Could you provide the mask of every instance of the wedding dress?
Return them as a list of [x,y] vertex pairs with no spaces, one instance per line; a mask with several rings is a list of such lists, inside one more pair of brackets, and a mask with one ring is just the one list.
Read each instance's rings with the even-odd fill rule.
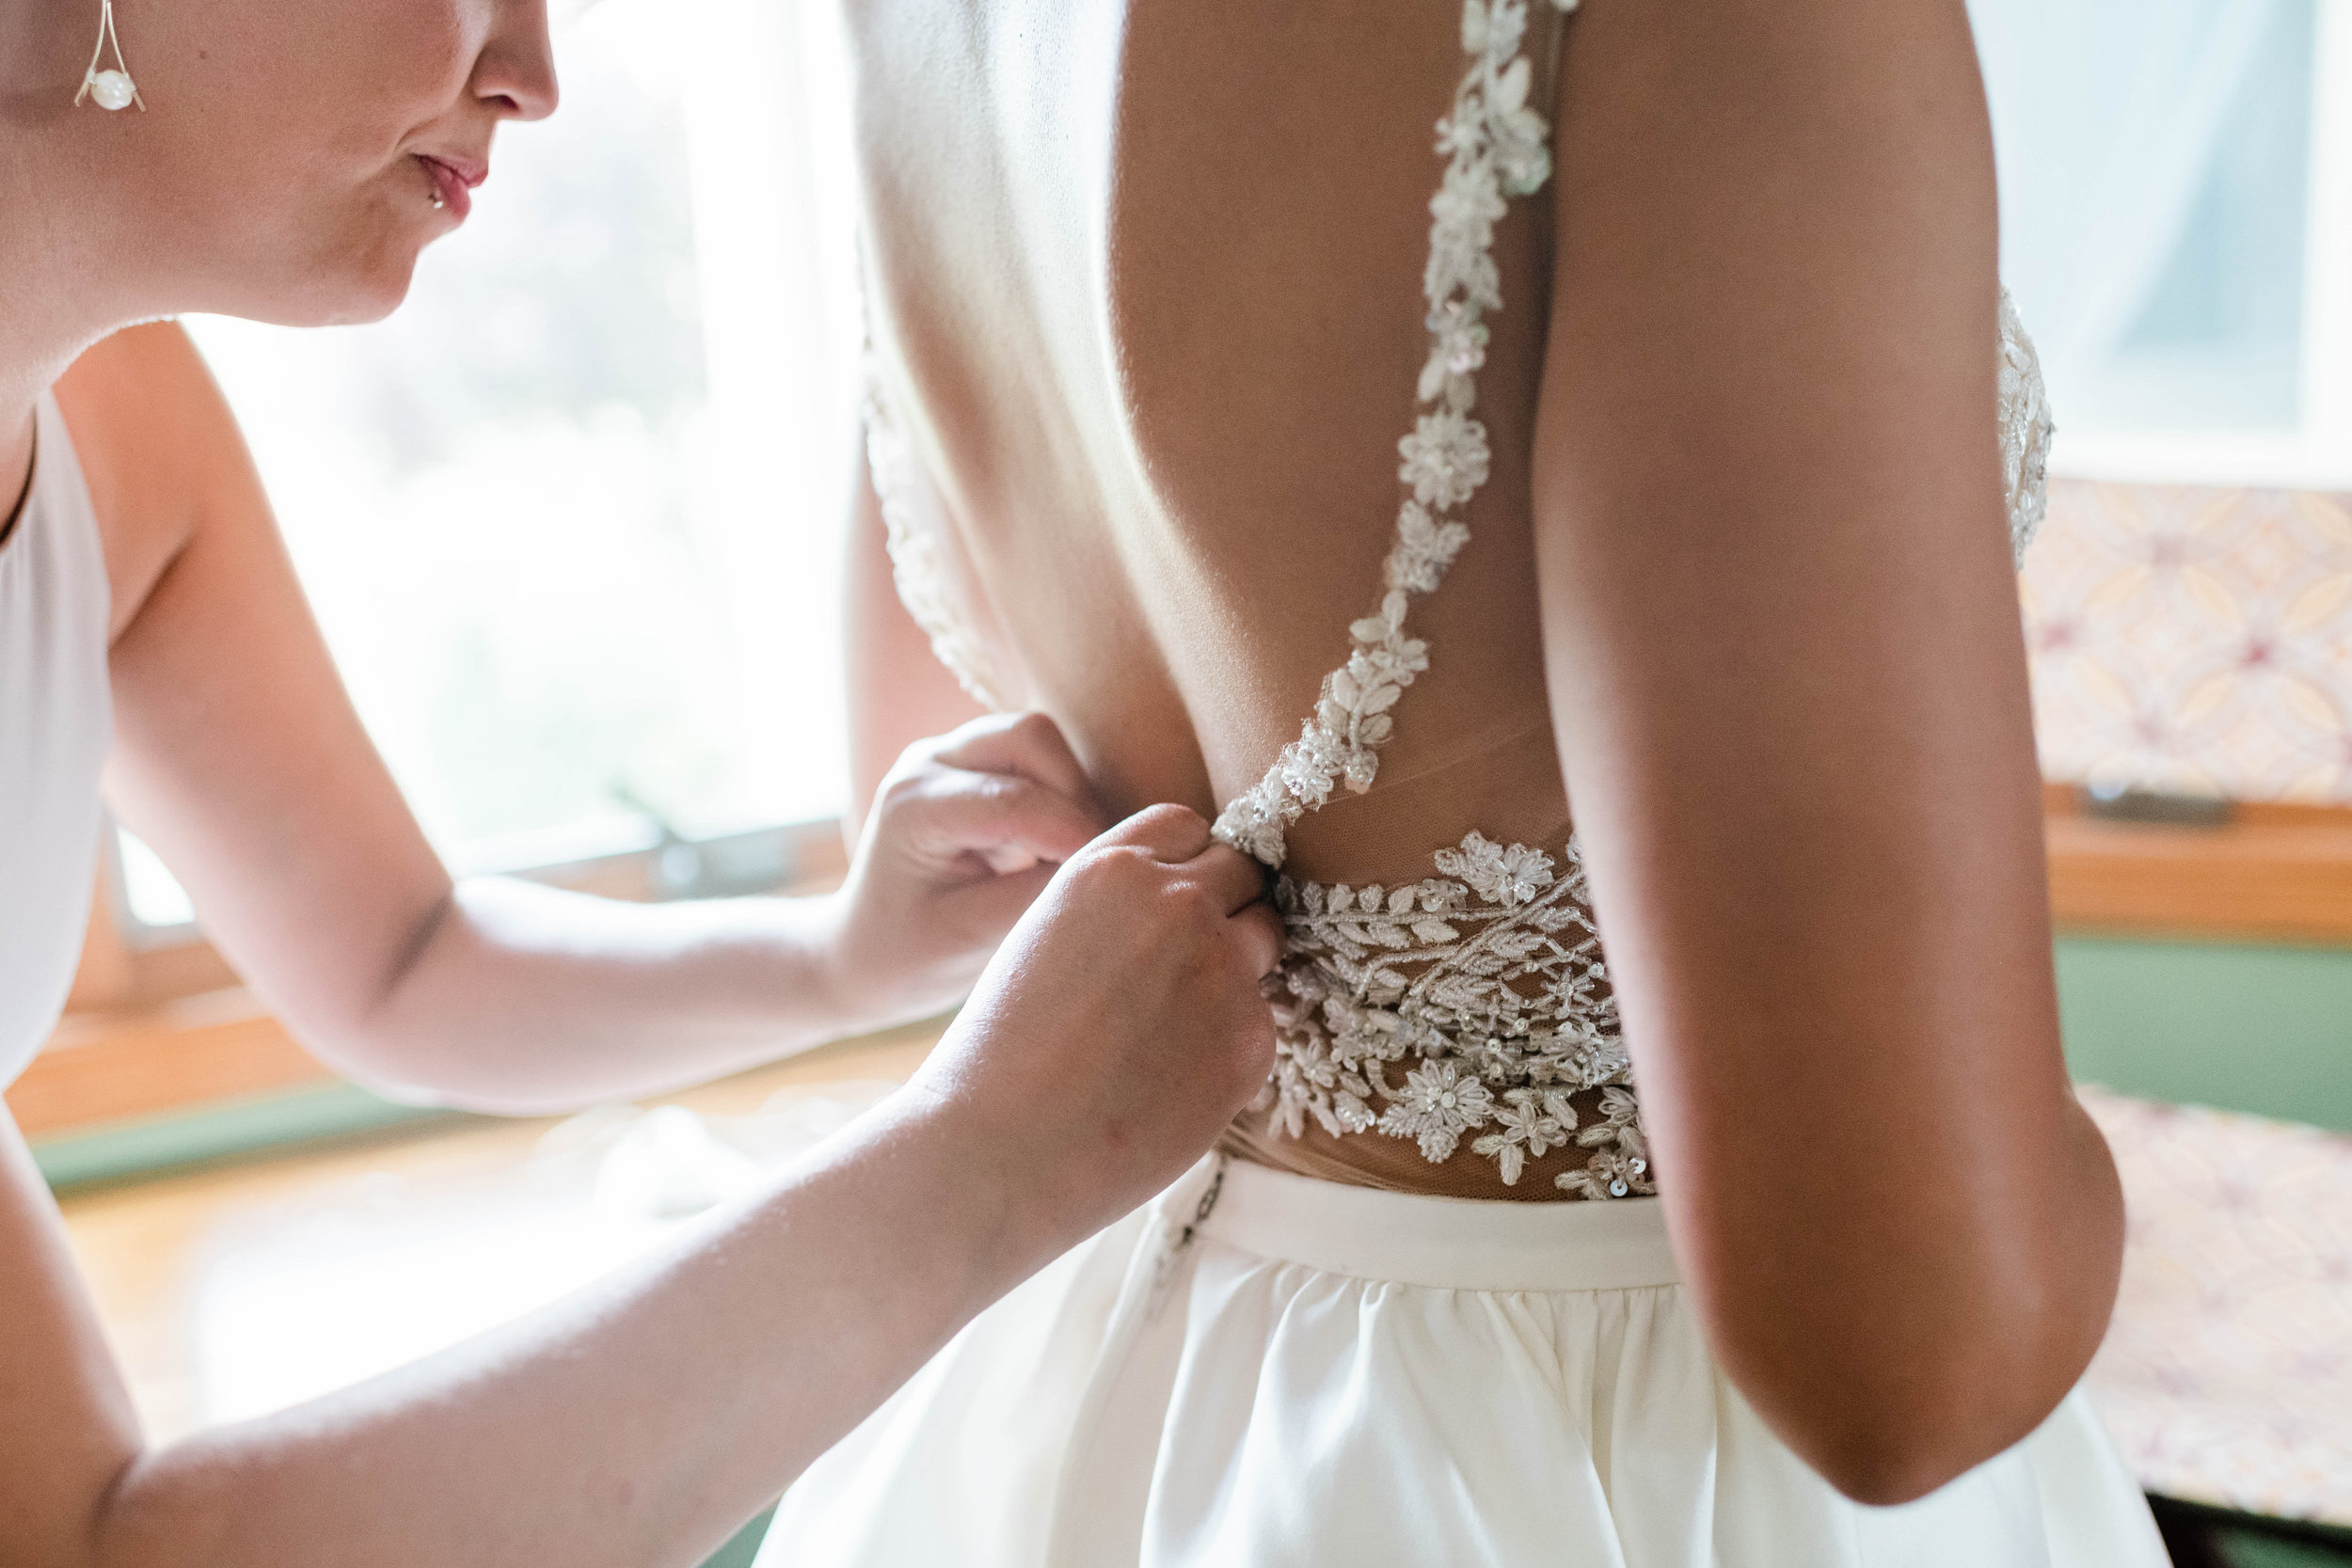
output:
[[[1714,1368],[1673,1259],[1575,836],[1534,845],[1470,833],[1431,854],[1426,876],[1390,886],[1276,879],[1290,945],[1275,990],[1278,1062],[1261,1103],[1216,1155],[1158,1201],[1064,1257],[973,1324],[874,1417],[812,1467],[781,1503],[761,1561],[781,1564],[1153,1565],[1400,1563],[2122,1565],[2166,1561],[2144,1505],[2078,1391],[2022,1444],[1918,1503],[1883,1511],[1846,1501],[1783,1446]],[[1531,96],[1533,29],[1562,24],[1521,0],[1464,0],[1462,76],[1435,144],[1441,166],[1423,281],[1428,342],[1413,428],[1399,441],[1401,496],[1380,599],[1346,629],[1348,646],[1294,741],[1216,820],[1216,835],[1279,872],[1291,826],[1345,792],[1368,791],[1432,650],[1410,631],[1411,612],[1470,542],[1463,513],[1493,466],[1476,396],[1502,278],[1490,253],[1496,223],[1550,177],[1549,128]],[[938,535],[914,499],[924,476],[880,391],[866,407],[870,462],[901,598],[942,660],[984,703],[1002,705],[985,650],[960,621]],[[1311,1178],[1250,1159],[1318,1130],[1329,1140],[1402,1139],[1435,1167],[1469,1150],[1512,1189],[1549,1154],[1552,1202],[1484,1201]],[[1999,397],[2012,546],[2021,552],[2041,520],[2049,422],[2032,348],[2003,295]]]
[[[107,643],[110,590],[89,495],[56,400],[45,391],[35,405],[35,464],[15,527],[0,544],[0,1088],[12,1082],[40,1050],[66,1003],[85,933],[103,821],[98,778],[113,736]],[[1,518],[13,496],[0,497]]]

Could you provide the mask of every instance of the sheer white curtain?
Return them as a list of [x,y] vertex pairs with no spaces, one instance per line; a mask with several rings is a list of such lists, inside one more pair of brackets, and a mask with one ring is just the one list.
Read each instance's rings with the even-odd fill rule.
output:
[[[2233,131],[2244,135],[2250,93],[2267,93],[2295,70],[2292,24],[2310,10],[2308,0],[1970,0],[1992,111],[2001,183],[2003,271],[2042,354],[2058,406],[2100,402],[2095,388],[2167,280]],[[2300,160],[2259,195],[2273,205],[2291,200],[2299,226]],[[2243,282],[2223,277],[2212,282],[2225,289]]]

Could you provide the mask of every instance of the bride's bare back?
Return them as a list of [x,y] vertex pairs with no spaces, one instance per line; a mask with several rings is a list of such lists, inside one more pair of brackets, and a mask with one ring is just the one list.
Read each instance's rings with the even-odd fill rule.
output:
[[[1500,289],[1475,392],[1492,460],[1451,574],[1410,611],[1430,663],[1397,705],[1373,787],[1289,824],[1287,874],[1394,890],[1467,831],[1561,852],[1570,797],[1677,1242],[1725,1368],[1800,1450],[1822,1467],[1879,1465],[1890,1428],[1933,1407],[1918,1471],[2013,1440],[2073,1382],[2105,1322],[2119,1233],[2111,1167],[2066,1088],[2049,970],[2033,756],[2003,509],[1991,149],[1961,0],[1588,0],[1572,22],[1529,7],[1534,103],[1557,123],[1558,175],[1494,227]],[[918,480],[898,492],[925,558],[908,577],[950,655],[995,702],[1051,712],[1112,811],[1167,799],[1216,811],[1258,784],[1379,599],[1398,521],[1399,436],[1415,427],[1438,122],[1463,81],[1467,21],[1453,0],[1274,6],[1228,0],[851,0],[872,328],[882,414]],[[1375,1182],[1506,1196],[1495,1155],[1430,1165],[1409,1138],[1329,1135],[1310,1124],[1305,1140],[1250,1137],[1251,1153]],[[862,721],[902,736],[951,713],[903,615],[885,626],[866,554]],[[1530,1163],[1509,1196],[1546,1196],[1576,1148]]]
[[[1421,288],[1439,160],[1431,142],[1461,74],[1457,15],[1446,5],[1161,5],[885,3],[858,8],[860,139],[869,194],[866,239],[881,381],[943,508],[952,611],[970,631],[980,672],[1005,704],[1045,707],[1063,724],[1114,811],[1173,799],[1211,813],[1258,781],[1347,652],[1348,624],[1377,605],[1398,503],[1398,436],[1413,427],[1415,383],[1428,351]],[[1315,877],[1422,876],[1430,848],[1474,826],[1526,838],[1555,835],[1566,818],[1545,703],[1528,511],[1530,448],[1546,319],[1542,214],[1522,205],[1496,235],[1505,297],[1478,382],[1494,471],[1469,514],[1478,540],[1415,619],[1436,653],[1367,798],[1340,802],[1293,830],[1291,869]]]
[[[1053,712],[1115,811],[1173,799],[1212,813],[1256,784],[1349,651],[1348,626],[1379,605],[1399,501],[1397,437],[1413,427],[1429,338],[1422,297],[1432,193],[1446,164],[1432,143],[1463,77],[1459,18],[1443,7],[1398,5],[1370,26],[1359,7],[1083,8],[951,8],[914,3],[857,11],[877,389],[910,459],[885,484],[924,539],[899,577],[935,579],[947,655],[992,702]],[[1489,313],[1478,403],[1492,456],[1489,480],[1456,515],[1479,538],[1413,620],[1432,660],[1399,708],[1373,785],[1294,824],[1285,869],[1302,879],[1386,883],[1429,877],[1431,852],[1476,829],[1500,841],[1559,847],[1568,820],[1545,700],[1529,514],[1530,449],[1547,312],[1548,222],[1541,204],[1521,203],[1493,236],[1505,308]],[[1292,1136],[1249,1136],[1245,1152],[1324,1175],[1498,1196],[1550,1196],[1562,1152],[1508,1188],[1468,1152],[1442,1174],[1412,1141],[1332,1138],[1295,1119]],[[1557,16],[1539,5],[1529,49],[1547,60],[1559,39]]]

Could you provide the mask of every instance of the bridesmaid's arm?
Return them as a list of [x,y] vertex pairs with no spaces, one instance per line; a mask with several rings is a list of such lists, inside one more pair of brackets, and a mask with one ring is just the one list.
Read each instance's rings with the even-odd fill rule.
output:
[[1553,719],[1677,1245],[1720,1364],[1780,1435],[1842,1490],[1875,1503],[1915,1497],[2026,1435],[2075,1383],[2105,1331],[2120,1269],[2122,1207],[2109,1154],[2073,1095],[2059,1048],[2035,753],[1995,432],[1996,225],[1991,136],[1962,0],[1587,0],[1569,27],[1560,98],[1557,274],[1536,460],[1537,544]]
[[1057,1254],[1148,1199],[1195,1161],[1270,1071],[1274,1039],[1257,981],[1278,962],[1282,939],[1252,863],[1211,841],[1206,822],[1180,807],[1141,812],[1073,859],[1026,915],[916,1081],[741,1203],[682,1229],[656,1252],[532,1315],[359,1386],[167,1446],[147,1445],[71,1256],[57,1212],[13,1123],[0,1113],[0,1560],[13,1568],[688,1568],[714,1548],[887,1396],[973,1314]]
[[936,1012],[953,1003],[1054,868],[1105,825],[1084,800],[1081,773],[1050,721],[1001,719],[912,752],[891,776],[841,895],[636,906],[488,878],[454,884],[417,826],[348,700],[301,591],[231,415],[179,327],[134,327],[90,349],[56,389],[101,518],[116,603],[112,667],[118,738],[106,785],[111,801],[188,887],[209,935],[310,1048],[342,1070],[396,1095],[498,1112],[548,1112],[705,1080],[838,1036]]
[[702,1560],[915,1368],[971,1313],[1016,1277],[995,1255],[1006,1216],[979,1198],[973,1166],[919,1125],[879,1120],[769,1194],[533,1316],[346,1390],[164,1446],[147,1445],[46,1192],[14,1125],[0,1116],[0,1288],[8,1327],[0,1339],[0,1560],[25,1568],[310,1568],[326,1564],[497,1568],[537,1562],[571,1568],[682,1568]]

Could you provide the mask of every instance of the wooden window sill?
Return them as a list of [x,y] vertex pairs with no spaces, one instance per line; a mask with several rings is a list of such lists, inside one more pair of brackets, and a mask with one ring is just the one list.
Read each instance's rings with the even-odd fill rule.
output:
[[67,1015],[45,1047],[7,1092],[6,1101],[21,1130],[30,1138],[169,1114],[221,1101],[330,1085],[341,1080],[304,1050],[249,991],[238,986],[142,1008],[80,1011]]
[[[344,1081],[308,1053],[244,985],[211,945],[199,939],[135,951],[123,941],[111,879],[102,876],[93,903],[88,938],[65,1018],[4,1098],[21,1131],[34,1140],[188,1114],[229,1102],[332,1089]],[[726,863],[750,858],[755,870],[780,863],[785,873],[781,884],[742,889],[797,896],[829,891],[845,876],[849,860],[837,823],[823,821],[738,834],[695,846],[698,854]],[[549,884],[633,901],[660,896],[660,847],[535,869],[527,874]]]
[[2352,947],[2352,809],[2273,804],[2237,804],[2229,822],[2214,827],[2174,827],[2086,817],[2071,786],[2050,785],[2044,792],[2053,922],[2066,931],[2199,938]]

